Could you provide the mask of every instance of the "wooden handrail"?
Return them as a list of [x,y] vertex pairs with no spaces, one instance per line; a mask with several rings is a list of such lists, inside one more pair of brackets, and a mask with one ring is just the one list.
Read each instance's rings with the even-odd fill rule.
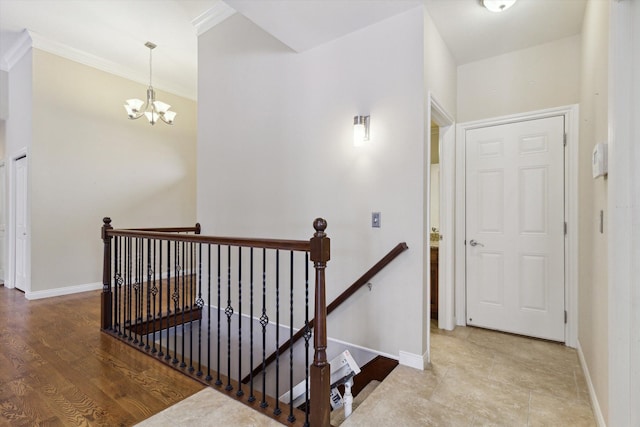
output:
[[137,238],[135,237],[161,240],[180,241],[208,244],[215,244],[236,246],[285,250],[310,251],[310,241],[306,240],[288,240],[253,238],[223,237],[211,236],[207,236],[196,234],[182,234],[166,232],[150,231],[135,229],[108,229],[106,232],[108,237],[119,236]]
[[[395,246],[392,250],[366,272],[327,306],[327,316],[348,299],[372,278],[389,264],[399,255],[403,252],[408,249],[406,242],[401,242]],[[291,339],[283,343],[279,348],[277,352],[273,352],[265,361],[264,365],[265,367],[276,360],[276,354],[281,354],[288,349],[292,343],[294,344],[304,335],[305,329],[304,327],[296,332]],[[242,383],[248,383],[252,375],[255,376],[262,371],[262,363],[260,363],[253,371],[242,379]],[[315,318],[309,321],[309,328],[313,328],[315,323]]]
[[170,227],[148,228],[136,228],[126,229],[124,230],[141,231],[161,232],[170,233],[179,233],[192,232],[196,234],[201,234],[201,227],[200,223],[196,223],[194,227]]

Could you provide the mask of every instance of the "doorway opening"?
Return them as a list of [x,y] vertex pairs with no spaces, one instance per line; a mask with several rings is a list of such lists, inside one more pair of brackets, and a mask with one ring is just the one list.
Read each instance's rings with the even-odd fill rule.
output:
[[455,307],[453,278],[454,278],[454,224],[455,156],[455,128],[453,119],[430,92],[428,98],[427,123],[428,123],[426,156],[427,174],[429,181],[426,190],[428,204],[426,225],[425,248],[427,252],[425,274],[428,278],[429,312],[429,326],[432,319],[437,322],[438,328],[452,330],[455,326]]

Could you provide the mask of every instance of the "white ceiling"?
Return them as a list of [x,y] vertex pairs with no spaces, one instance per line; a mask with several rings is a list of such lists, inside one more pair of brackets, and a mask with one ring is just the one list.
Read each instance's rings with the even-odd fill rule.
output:
[[586,0],[520,0],[509,10],[499,14],[491,13],[481,7],[478,0],[225,0],[64,0],[0,0],[0,68],[8,66],[5,61],[25,28],[31,31],[35,46],[144,83],[148,82],[148,49],[143,45],[148,40],[159,45],[153,52],[153,86],[196,100],[197,90],[197,35],[224,19],[236,10],[296,51],[304,51],[424,3],[458,64],[465,63],[580,33]]
[[580,33],[587,0],[519,0],[509,9],[501,13],[493,13],[480,6],[480,0],[424,0],[427,8],[438,30],[450,49],[458,65],[545,43]]

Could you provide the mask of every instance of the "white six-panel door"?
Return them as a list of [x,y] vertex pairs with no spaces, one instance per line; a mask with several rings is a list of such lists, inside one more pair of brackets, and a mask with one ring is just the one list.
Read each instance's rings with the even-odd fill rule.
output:
[[27,203],[27,181],[28,177],[27,160],[26,156],[15,160],[15,283],[15,287],[26,292],[27,279],[28,258],[28,248]]
[[468,130],[466,136],[466,244],[467,324],[564,342],[564,143],[564,116],[546,118]]

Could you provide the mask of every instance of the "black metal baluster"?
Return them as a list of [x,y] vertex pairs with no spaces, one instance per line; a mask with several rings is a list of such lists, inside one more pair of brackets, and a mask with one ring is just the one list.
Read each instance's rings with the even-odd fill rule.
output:
[[280,295],[280,289],[279,285],[280,279],[279,272],[280,268],[279,259],[279,250],[276,250],[276,338],[275,342],[276,350],[276,357],[275,361],[276,365],[275,392],[275,407],[273,411],[274,415],[280,415],[281,411],[279,403],[279,364],[280,354],[279,350],[280,344],[279,338],[280,326],[280,320],[279,322],[280,315],[279,311]]
[[233,389],[231,382],[231,318],[233,314],[233,309],[231,305],[231,247],[232,246],[228,245],[227,256],[227,306],[225,309],[225,314],[227,318],[227,384],[225,390],[229,391]]
[[220,337],[221,333],[221,249],[220,245],[217,245],[217,292],[218,296],[217,301],[217,378],[215,384],[219,386],[223,384],[220,377],[221,360],[221,341]]
[[202,243],[198,243],[198,275],[197,279],[198,283],[198,297],[196,300],[196,305],[200,310],[200,314],[198,324],[198,370],[196,374],[199,377],[203,375],[202,368],[202,341],[201,337],[202,325],[202,310],[204,305],[204,301],[202,298]]
[[120,337],[122,334],[121,320],[120,317],[122,311],[121,309],[122,297],[121,299],[122,283],[122,259],[121,255],[122,249],[122,236],[116,236],[115,245],[114,244],[115,250],[116,263],[115,276],[116,292],[114,293],[115,303],[114,301],[115,317],[115,321],[114,325]]
[[254,386],[253,375],[254,359],[253,355],[254,349],[254,306],[253,302],[254,286],[254,265],[253,247],[250,248],[250,366],[251,370],[250,375],[250,389],[248,401],[253,403],[256,399],[254,395]]
[[143,310],[144,292],[144,270],[143,266],[144,260],[144,246],[142,238],[138,238],[136,244],[136,259],[137,263],[136,270],[137,270],[136,277],[136,300],[137,304],[136,309],[137,316],[136,317],[136,341],[138,341],[138,346],[143,347],[144,345],[142,333]]
[[242,378],[242,309],[242,248],[240,245],[238,248],[238,318],[238,389],[236,393],[238,397],[243,395],[244,393],[242,389],[242,383],[240,379]]
[[146,286],[147,290],[146,295],[147,309],[146,309],[145,336],[145,351],[150,349],[149,341],[150,325],[152,317],[151,314],[151,299],[153,282],[152,281],[153,271],[151,261],[151,257],[152,253],[151,248],[151,239],[147,239],[147,282]]
[[195,248],[193,242],[189,242],[189,266],[190,266],[188,279],[189,281],[189,297],[188,302],[190,306],[189,327],[189,368],[189,372],[193,372],[195,369],[193,365],[193,322],[194,312],[197,306],[195,299],[194,284],[194,274],[195,276],[194,265],[195,259],[194,252]]
[[265,408],[269,405],[266,401],[266,326],[268,325],[269,319],[266,312],[266,249],[263,248],[262,265],[262,313],[260,318],[260,322],[262,329],[262,400],[260,404],[261,408]]
[[294,253],[292,250],[290,253],[290,333],[289,339],[290,343],[289,345],[290,361],[289,371],[290,389],[289,393],[290,401],[290,412],[288,418],[288,422],[294,422],[296,419],[293,413],[293,343],[293,331],[294,313],[293,308],[294,300],[293,302],[294,294]]
[[309,254],[305,252],[305,327],[304,337],[305,343],[305,421],[304,426],[307,427],[309,426],[309,369],[310,364],[309,357],[309,343],[311,336],[311,331],[309,325]]
[[123,255],[122,286],[121,303],[122,307],[121,311],[122,327],[121,325],[122,335],[122,339],[127,338],[127,299],[128,291],[127,293],[128,277],[128,243],[129,237],[123,239]]
[[137,247],[138,239],[134,237],[131,241],[131,305],[132,315],[129,325],[129,335],[134,345],[138,343],[138,337],[135,331],[135,327],[138,320],[138,261],[139,253]]
[[172,312],[171,307],[172,296],[171,287],[171,241],[167,241],[167,298],[166,331],[166,351],[165,360],[171,360],[170,337],[170,328]]
[[[162,308],[163,304],[163,291],[164,285],[162,275],[163,275],[162,260],[162,254],[163,242],[164,241],[160,240],[158,246],[158,256],[159,264],[158,268],[159,274],[159,305],[157,314],[160,322],[159,329],[159,345],[157,357],[162,357],[164,354],[162,345],[163,339],[162,340],[163,332],[163,312]],[[167,294],[169,293],[167,289]]]
[[212,378],[211,373],[211,304],[211,245],[207,245],[208,265],[208,277],[207,281],[208,297],[207,303],[208,309],[208,315],[207,317],[208,321],[207,334],[207,375],[205,379],[210,382]]
[[126,300],[127,312],[127,319],[125,320],[125,324],[129,329],[128,334],[125,328],[125,338],[131,341],[132,339],[131,335],[132,317],[132,262],[132,238],[128,237],[127,240],[127,279],[125,285]]
[[180,255],[179,242],[175,240],[174,245],[174,259],[175,263],[174,270],[174,292],[173,296],[174,306],[174,314],[175,318],[174,325],[173,356],[172,363],[176,365],[179,361],[177,358],[178,354],[177,353],[177,337],[178,325],[177,327],[178,313],[179,310],[178,306],[180,298],[179,290],[180,274]]
[[182,333],[181,336],[181,360],[180,367],[182,368],[186,367],[185,358],[185,315],[188,306],[186,304],[187,300],[187,296],[185,287],[186,285],[185,266],[187,266],[187,258],[186,260],[187,253],[185,245],[185,242],[181,242],[182,252],[181,280],[181,291],[182,289],[181,298],[181,313],[181,319],[182,317],[181,328]]
[[151,337],[152,341],[152,347],[151,351],[153,354],[157,353],[156,340],[156,331],[157,333],[156,324],[157,319],[156,314],[157,304],[158,290],[157,275],[156,277],[158,257],[157,259],[157,248],[158,242],[155,238],[153,241],[152,265],[153,279],[153,286],[151,291],[153,298],[153,304],[151,312],[152,314],[152,322],[153,320]]

